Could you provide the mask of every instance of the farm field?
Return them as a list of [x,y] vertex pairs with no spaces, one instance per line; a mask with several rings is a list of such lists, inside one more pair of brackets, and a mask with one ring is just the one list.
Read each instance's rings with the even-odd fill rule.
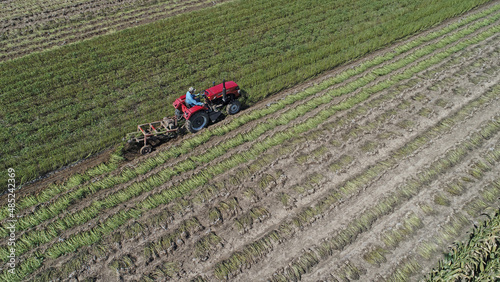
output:
[[[150,155],[125,162],[118,148],[107,161],[59,184],[39,184],[34,195],[25,195],[17,202],[16,255],[19,259],[15,275],[7,274],[7,240],[0,241],[1,281],[47,281],[55,279],[93,281],[177,281],[338,281],[397,281],[422,279],[433,269],[452,243],[469,237],[465,231],[497,212],[500,194],[500,98],[500,1],[493,1],[478,9],[364,57],[255,104],[250,108],[203,131],[160,146]],[[4,226],[8,219],[8,210],[0,210],[0,237],[5,238],[10,234]],[[486,268],[485,277],[499,276],[492,265]]]
[[[15,167],[23,183],[107,149],[117,144],[127,133],[136,129],[137,124],[160,119],[173,113],[172,102],[192,85],[201,90],[211,85],[213,81],[221,82],[223,78],[236,81],[248,95],[248,106],[263,99],[365,55],[487,2],[483,0],[456,1],[452,0],[394,1],[390,0],[372,1],[330,1],[326,0],[284,1],[253,0],[249,1],[231,1],[223,4],[179,14],[147,24],[96,37],[80,42],[0,62],[0,83],[2,90],[0,97],[0,120],[4,129],[0,133],[1,158],[0,169]],[[7,1],[5,5],[15,5],[19,1]],[[189,5],[189,1],[180,1],[178,5]],[[0,178],[3,182],[7,177],[3,173]],[[129,7],[133,12],[140,8]]]
[[0,61],[17,58],[32,53],[46,50],[102,35],[111,33],[128,28],[142,25],[190,11],[201,9],[228,1],[221,0],[217,1],[189,0],[183,1],[133,0],[125,1],[91,0],[51,1],[3,1],[0,13],[1,22],[0,47]]

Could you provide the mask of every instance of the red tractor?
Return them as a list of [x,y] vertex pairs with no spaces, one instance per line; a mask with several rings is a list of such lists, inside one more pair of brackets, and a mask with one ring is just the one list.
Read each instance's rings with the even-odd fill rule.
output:
[[210,121],[214,122],[222,115],[221,110],[226,106],[226,112],[231,115],[238,113],[241,107],[241,104],[238,100],[241,95],[238,85],[233,81],[225,82],[223,79],[223,83],[212,87],[203,91],[200,95],[205,98],[205,105],[201,106],[195,105],[197,106],[190,107],[185,103],[186,95],[180,97],[174,101],[173,105],[175,109],[176,117],[178,121],[185,119],[187,131],[194,133],[206,127]]
[[234,81],[225,82],[224,80],[220,85],[215,85],[199,94],[206,100],[204,106],[197,106],[189,107],[186,103],[186,94],[180,97],[174,101],[173,105],[175,109],[175,116],[159,121],[138,125],[138,131],[127,134],[124,140],[132,144],[139,144],[144,143],[139,152],[146,155],[152,151],[152,144],[154,145],[157,140],[166,140],[177,137],[178,129],[182,127],[182,121],[185,120],[185,125],[188,131],[194,133],[206,127],[210,121],[215,122],[222,114],[222,109],[226,109],[227,114],[233,115],[240,111],[241,103],[237,100],[242,96],[239,87]]

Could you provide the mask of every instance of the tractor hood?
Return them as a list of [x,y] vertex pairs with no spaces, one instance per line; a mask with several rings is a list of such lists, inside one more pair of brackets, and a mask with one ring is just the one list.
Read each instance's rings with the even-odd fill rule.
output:
[[[205,95],[211,100],[217,97],[222,96],[223,86],[222,82],[221,84],[216,85],[205,90]],[[232,90],[238,90],[239,88],[237,84],[233,81],[226,81],[225,84],[227,92],[231,91]]]

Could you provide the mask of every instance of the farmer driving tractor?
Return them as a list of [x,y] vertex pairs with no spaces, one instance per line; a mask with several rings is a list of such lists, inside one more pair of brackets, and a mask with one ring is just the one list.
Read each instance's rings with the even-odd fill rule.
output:
[[195,97],[194,93],[196,89],[193,88],[195,87],[190,87],[187,92],[186,95],[186,103],[190,108],[196,105],[202,106],[205,104],[199,101],[201,100],[197,97]]
[[[195,95],[195,87],[190,87],[186,94],[179,97],[173,103],[175,110],[175,116],[171,117],[165,117],[163,120],[137,125],[138,131],[130,133],[123,139],[130,143],[134,143],[143,144],[139,152],[146,155],[152,151],[152,146],[159,140],[163,138],[170,139],[175,137],[182,126],[192,133],[198,132],[207,126],[211,122],[215,122],[219,120],[220,116],[224,116],[223,109],[226,109],[225,113],[229,115],[237,114],[241,108],[241,104],[238,99],[242,96],[239,86],[233,81],[227,81],[223,80],[221,84],[215,85],[205,90],[201,94]],[[206,104],[202,103],[199,96],[203,96]]]

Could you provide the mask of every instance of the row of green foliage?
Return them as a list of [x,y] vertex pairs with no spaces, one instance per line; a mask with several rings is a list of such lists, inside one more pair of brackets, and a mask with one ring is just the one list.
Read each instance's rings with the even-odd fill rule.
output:
[[488,1],[484,0],[454,1],[388,1],[336,1],[333,5],[329,0],[294,1],[237,1],[94,39],[55,50],[32,55],[0,64],[0,82],[4,95],[0,96],[1,117],[5,130],[0,133],[4,152],[2,166],[15,167],[24,181],[117,143],[127,131],[134,129],[137,123],[158,119],[172,112],[171,102],[191,85],[201,87],[224,77],[237,81],[250,95],[252,103],[313,76],[458,14]]

